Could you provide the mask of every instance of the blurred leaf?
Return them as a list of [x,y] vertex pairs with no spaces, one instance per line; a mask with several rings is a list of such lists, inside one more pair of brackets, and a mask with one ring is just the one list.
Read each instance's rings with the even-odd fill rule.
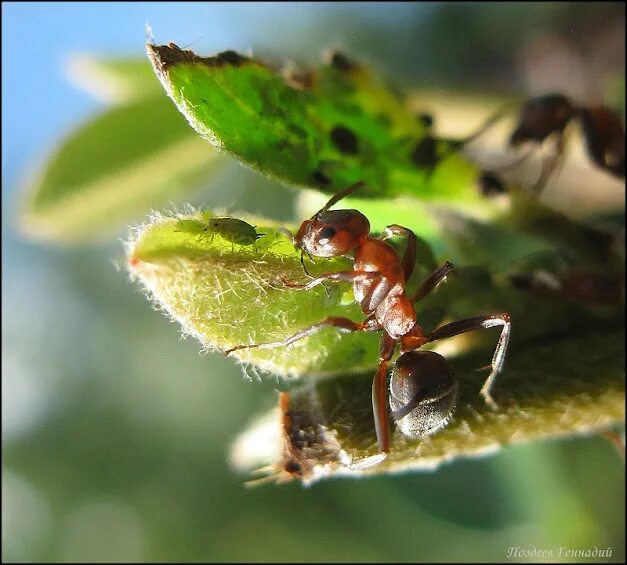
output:
[[72,55],[66,64],[66,73],[73,82],[97,98],[109,103],[119,103],[141,98],[148,98],[162,91],[149,63],[142,59],[112,58],[102,58],[84,54]]
[[[371,399],[371,373],[330,379],[282,393],[278,410],[258,421],[235,442],[231,461],[242,471],[261,465],[271,465],[272,477],[280,481],[295,477],[307,485],[323,478],[428,470],[459,457],[473,457],[491,454],[508,445],[573,434],[592,434],[624,422],[624,330],[610,328],[604,331],[542,343],[530,343],[524,348],[510,349],[505,371],[496,381],[494,395],[500,407],[496,412],[489,409],[478,392],[486,375],[474,370],[485,363],[491,353],[476,354],[454,362],[460,386],[456,412],[446,428],[429,437],[412,439],[393,428],[391,451],[386,460],[366,468],[350,468],[353,463],[362,463],[377,454]],[[267,443],[251,441],[263,437]]]
[[445,201],[449,205],[463,205],[464,212],[485,215],[494,210],[493,203],[481,197],[475,184],[478,169],[456,150],[454,142],[431,137],[427,126],[406,108],[396,95],[363,67],[348,61],[343,55],[335,54],[330,61],[314,71],[281,75],[259,62],[230,51],[206,59],[170,44],[166,46],[147,45],[147,50],[156,72],[168,94],[195,129],[215,146],[232,154],[261,172],[290,184],[315,188],[331,194],[357,180],[366,180],[370,196],[412,195],[421,199]]
[[157,96],[110,109],[69,135],[47,161],[30,186],[30,197],[22,214],[22,228],[28,235],[42,239],[78,242],[104,239],[129,222],[136,220],[152,207],[160,208],[189,195],[203,182],[211,177],[225,160],[217,154],[192,131],[178,113],[164,97]]

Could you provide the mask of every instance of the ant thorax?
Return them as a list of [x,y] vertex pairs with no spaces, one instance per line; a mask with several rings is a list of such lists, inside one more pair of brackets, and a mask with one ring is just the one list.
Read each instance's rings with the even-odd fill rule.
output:
[[[402,267],[395,251],[390,245],[385,242],[368,237],[361,237],[355,251],[354,266],[354,271],[379,273],[380,276],[367,280],[361,279],[354,281],[354,293],[356,301],[360,304],[364,313],[373,313],[389,295],[399,293],[404,287],[405,279]],[[391,292],[398,287],[397,291]]]

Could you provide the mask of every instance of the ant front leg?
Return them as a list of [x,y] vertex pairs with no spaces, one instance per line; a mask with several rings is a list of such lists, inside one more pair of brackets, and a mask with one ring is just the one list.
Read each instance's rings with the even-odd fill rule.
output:
[[385,331],[381,340],[378,368],[373,380],[372,389],[372,402],[375,427],[379,451],[388,454],[390,447],[390,438],[388,408],[387,389],[387,365],[394,353],[396,342]]
[[481,394],[488,405],[494,409],[499,408],[489,392],[498,373],[500,373],[503,367],[507,348],[511,331],[511,325],[510,316],[506,313],[490,315],[470,318],[457,321],[447,324],[438,328],[426,336],[426,342],[430,342],[445,338],[452,337],[472,330],[484,328],[489,328],[497,326],[502,326],[501,333],[495,349],[491,363],[491,372],[484,384],[481,390]]
[[381,329],[372,315],[361,323],[357,323],[347,318],[331,316],[318,323],[312,325],[304,329],[281,341],[241,345],[235,346],[224,351],[224,355],[227,356],[234,351],[243,349],[256,348],[266,349],[282,347],[289,345],[299,340],[312,335],[327,327],[332,327],[342,332],[373,331]]
[[385,227],[382,240],[385,240],[392,236],[403,236],[407,238],[407,245],[401,262],[404,274],[405,282],[409,280],[415,267],[416,259],[417,238],[413,231],[397,224],[393,224]]
[[280,280],[286,287],[301,290],[308,290],[318,285],[330,280],[335,281],[353,282],[358,281],[364,281],[382,277],[380,273],[376,271],[339,271],[341,272],[327,273],[312,279],[311,281],[305,284],[297,283],[281,277]]

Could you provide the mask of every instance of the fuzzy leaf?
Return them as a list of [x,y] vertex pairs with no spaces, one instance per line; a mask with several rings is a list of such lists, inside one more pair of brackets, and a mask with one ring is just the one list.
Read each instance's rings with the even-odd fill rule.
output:
[[370,196],[412,195],[421,199],[446,201],[448,205],[463,205],[465,213],[487,214],[494,210],[493,203],[481,197],[476,186],[477,168],[454,149],[454,142],[432,138],[426,125],[416,118],[386,86],[364,68],[337,54],[315,71],[307,73],[296,81],[293,76],[281,75],[264,64],[230,51],[205,59],[169,43],[163,46],[147,45],[148,54],[157,74],[168,94],[195,129],[215,146],[230,153],[259,171],[289,184],[315,188],[331,194],[357,180],[365,180]]
[[224,159],[213,151],[192,131],[178,113],[164,97],[157,96],[109,109],[68,136],[55,151],[29,186],[30,195],[22,214],[22,228],[25,233],[35,238],[76,242],[105,239],[125,224],[144,216],[151,207],[160,208],[176,200],[183,199],[214,174]]
[[[276,231],[277,226],[265,221],[249,220],[263,236],[253,245],[238,245],[212,232],[202,232],[202,226],[208,216],[204,214],[177,218],[160,218],[154,223],[140,229],[127,248],[130,273],[141,282],[155,301],[174,319],[180,323],[185,334],[196,336],[205,348],[224,350],[235,345],[279,340],[332,314],[360,320],[360,310],[350,297],[350,286],[344,283],[328,285],[328,290],[321,286],[309,291],[285,289],[279,280],[280,275],[292,280],[307,282],[297,253],[288,237]],[[255,365],[262,370],[289,377],[310,373],[324,373],[371,367],[376,360],[378,336],[374,334],[355,334],[339,336],[335,331],[327,330],[287,347],[272,349],[245,349],[232,354],[238,359]],[[350,262],[344,258],[307,265],[312,274],[333,270],[350,270]]]
[[613,325],[597,332],[543,342],[529,342],[526,347],[512,348],[503,374],[497,379],[494,394],[500,407],[496,412],[488,408],[478,392],[486,375],[474,370],[489,359],[489,351],[453,361],[460,387],[456,411],[446,428],[429,437],[418,439],[407,438],[393,425],[391,452],[383,462],[362,468],[353,465],[374,462],[377,451],[372,412],[370,385],[373,372],[319,381],[281,394],[279,408],[256,423],[235,442],[231,462],[242,471],[264,464],[271,472],[270,478],[281,481],[295,478],[308,485],[322,478],[428,470],[459,457],[476,457],[491,454],[508,445],[573,434],[593,434],[624,422],[625,413],[624,392],[624,329]]

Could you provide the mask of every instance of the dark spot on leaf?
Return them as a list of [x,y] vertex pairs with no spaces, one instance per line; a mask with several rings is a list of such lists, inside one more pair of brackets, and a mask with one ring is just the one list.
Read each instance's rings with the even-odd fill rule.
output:
[[433,126],[434,122],[434,118],[432,114],[426,113],[421,113],[416,116],[416,119],[426,127],[426,128],[431,129]]
[[312,88],[315,83],[316,75],[314,70],[290,69],[283,72],[284,79],[287,85],[298,90],[304,90]]
[[382,113],[377,115],[376,119],[378,123],[387,128],[391,126],[392,122],[391,118],[387,115]]
[[531,275],[527,274],[519,273],[515,273],[508,276],[509,281],[512,286],[520,290],[530,290],[532,287],[532,279]]
[[353,62],[341,52],[336,51],[331,54],[331,65],[335,68],[343,72],[349,72],[356,69],[359,66]]
[[239,66],[243,63],[249,61],[250,59],[235,52],[236,51],[228,50],[218,54],[215,58],[216,63],[233,65],[234,66]]
[[295,124],[288,124],[288,128],[289,132],[296,136],[300,138],[306,138],[307,136],[307,132],[301,127]]
[[358,143],[357,138],[353,132],[344,126],[336,126],[330,131],[331,138],[335,146],[342,152],[348,154],[356,154],[358,151]]
[[494,172],[486,171],[481,174],[478,180],[479,189],[481,194],[486,197],[491,197],[506,193],[506,189],[503,182]]
[[412,152],[411,157],[412,162],[419,168],[433,168],[437,163],[438,159],[436,147],[436,141],[432,136],[428,136],[419,141]]
[[165,72],[172,65],[183,63],[200,63],[209,67],[219,67],[227,65],[240,66],[245,63],[251,63],[265,67],[265,65],[230,50],[218,54],[214,57],[200,57],[190,50],[186,50],[182,49],[172,42],[167,45],[163,45],[159,46],[150,44],[147,45],[148,54],[154,66],[162,72]]
[[325,175],[325,174],[318,170],[317,170],[312,173],[311,177],[314,183],[320,186],[327,186],[331,183],[331,179]]
[[147,46],[148,55],[154,66],[162,71],[166,71],[169,66],[180,63],[192,62],[199,58],[191,50],[183,50],[173,43],[169,43],[168,45],[160,45],[160,46],[149,44]]

